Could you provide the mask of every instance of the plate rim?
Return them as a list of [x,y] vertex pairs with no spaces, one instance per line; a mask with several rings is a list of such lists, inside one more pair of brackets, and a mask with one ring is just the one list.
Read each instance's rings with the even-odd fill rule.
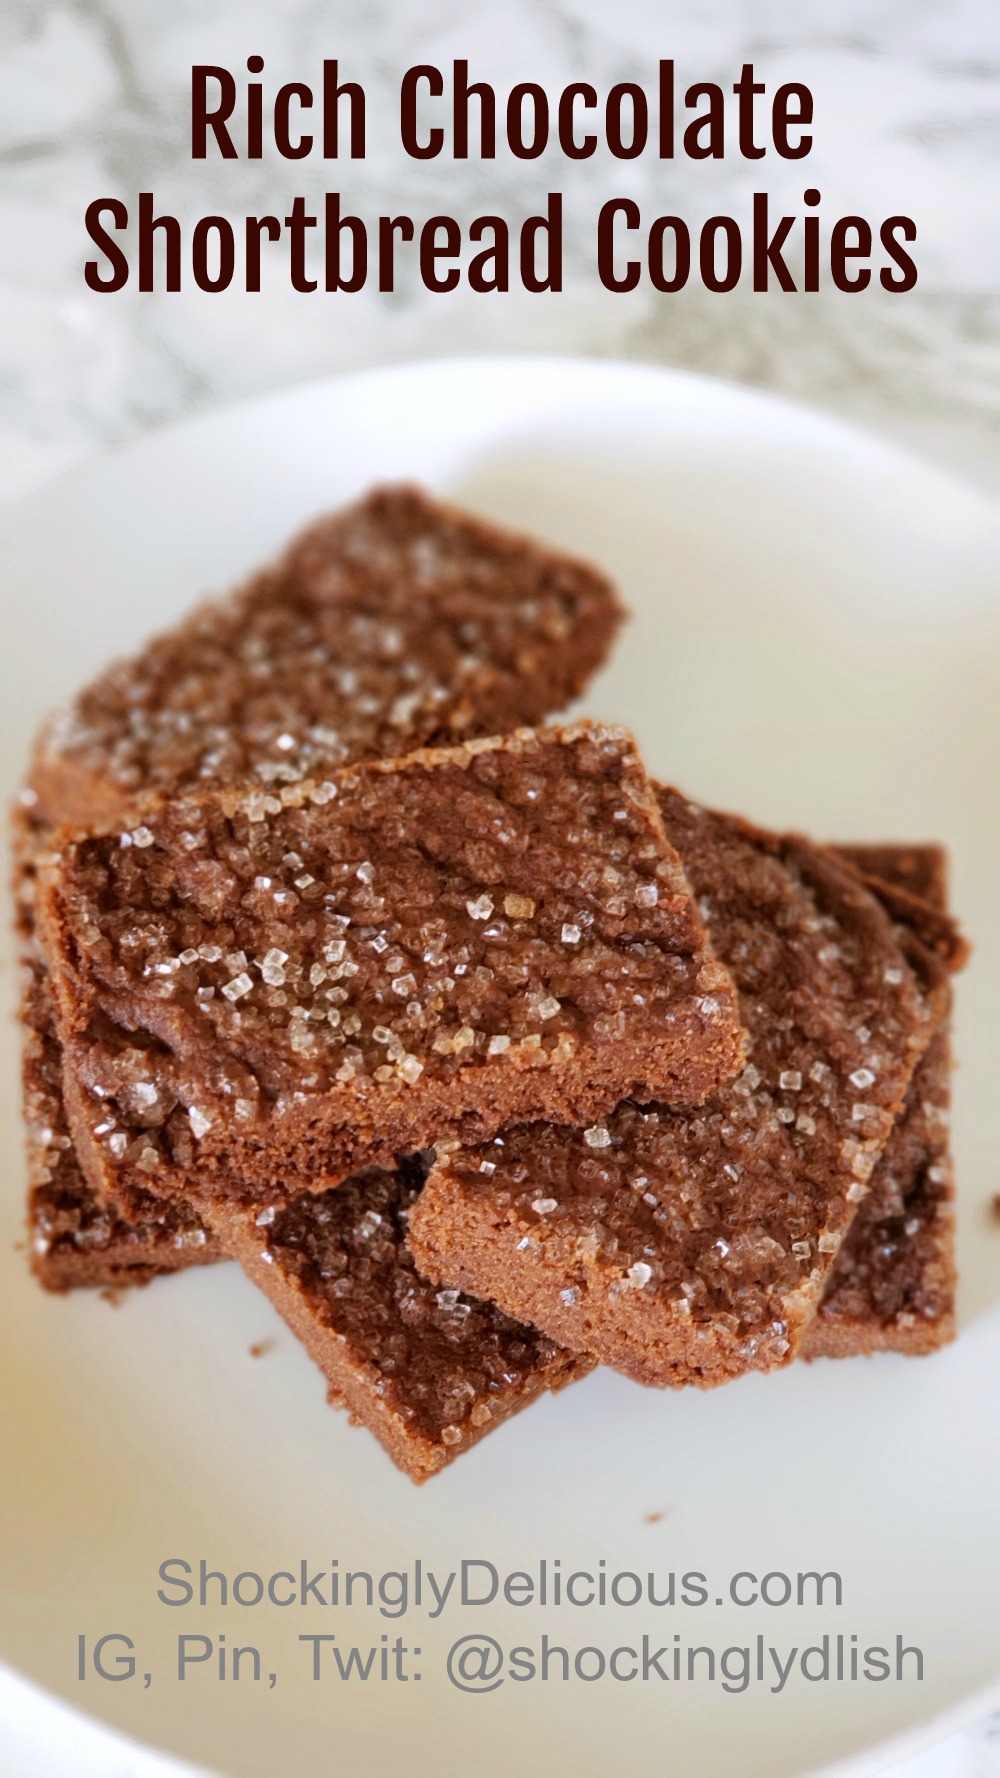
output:
[[514,373],[524,371],[624,377],[637,382],[650,380],[711,394],[723,394],[763,413],[794,415],[800,423],[838,443],[862,444],[872,456],[939,480],[958,494],[981,505],[984,510],[1000,517],[1000,497],[966,480],[958,470],[932,462],[921,453],[884,436],[871,423],[846,418],[797,395],[679,365],[600,354],[562,354],[552,351],[437,354],[385,361],[314,375],[306,374],[264,389],[228,397],[182,414],[165,417],[124,438],[103,443],[0,503],[0,529],[21,516],[25,509],[71,482],[126,455],[136,455],[176,433],[188,432],[315,392],[422,374],[480,373],[500,367]]

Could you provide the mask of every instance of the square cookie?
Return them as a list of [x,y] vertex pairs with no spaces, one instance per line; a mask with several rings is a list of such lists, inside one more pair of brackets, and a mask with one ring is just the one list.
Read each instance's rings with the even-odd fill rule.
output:
[[230,791],[150,805],[123,827],[63,840],[41,869],[38,914],[62,1046],[65,1105],[80,1161],[96,1195],[144,1221],[149,1194],[177,1201],[227,1196],[259,1203],[318,1189],[446,1138],[483,1139],[505,1123],[542,1118],[570,1124],[608,1112],[625,1095],[694,1105],[740,1068],[744,1049],[734,986],[714,955],[632,739],[624,730],[581,724],[420,753],[274,791]]

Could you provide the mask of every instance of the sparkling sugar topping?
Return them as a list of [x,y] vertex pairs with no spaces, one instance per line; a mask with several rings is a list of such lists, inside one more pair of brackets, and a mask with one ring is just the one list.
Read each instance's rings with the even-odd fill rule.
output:
[[[127,798],[137,792],[244,783],[261,787],[256,813],[266,819],[282,789],[311,778],[316,807],[335,796],[330,771],[354,759],[398,756],[438,740],[497,733],[540,720],[569,701],[603,657],[620,615],[613,590],[595,569],[440,504],[412,488],[383,489],[302,533],[279,561],[230,598],[198,609],[187,621],[96,680],[49,732],[46,750],[53,760],[67,757]],[[151,846],[148,826],[123,834],[122,846]]]
[[[272,796],[249,790],[175,800],[148,817],[149,847],[85,838],[65,853],[67,903],[97,988],[106,980],[148,1007],[151,1030],[166,1013],[189,1031],[205,1084],[184,1092],[192,1134],[211,1148],[233,1122],[233,1105],[289,1105],[336,1085],[365,1082],[411,1092],[429,1075],[446,1079],[468,1067],[563,1069],[582,1044],[640,1036],[646,1043],[669,1026],[680,1006],[700,1007],[705,983],[704,939],[675,852],[662,840],[651,790],[629,736],[618,730],[585,724],[414,756],[398,765],[346,769],[318,806],[311,781],[282,784]],[[605,1126],[595,1126],[586,1139],[596,1148],[611,1142]],[[177,1097],[167,1077],[163,1119]],[[655,872],[656,897],[638,894]],[[544,897],[527,889],[545,879]]]
[[418,1275],[405,1244],[408,1216],[420,1186],[420,1175],[411,1173],[372,1172],[333,1191],[293,1203],[267,1221],[266,1250],[270,1262],[295,1278],[299,1294],[312,1313],[344,1341],[347,1359],[368,1378],[375,1374],[379,1396],[410,1433],[453,1447],[515,1406],[567,1360],[552,1341],[453,1289],[439,1289]]
[[[561,1268],[572,1245],[587,1266],[590,1336],[635,1289],[649,1292],[659,1315],[703,1343],[703,1358],[725,1348],[731,1375],[750,1364],[769,1365],[789,1352],[788,1326],[801,1318],[803,1293],[816,1300],[890,1130],[928,1014],[888,914],[825,854],[798,841],[771,842],[664,792],[661,801],[666,829],[682,856],[694,894],[712,907],[712,940],[736,980],[752,1058],[738,1078],[693,1112],[627,1102],[602,1121],[576,1131],[541,1125],[502,1131],[502,1139],[451,1158],[448,1190],[502,1209],[503,1225],[515,1247],[546,1215],[545,1239],[529,1240],[522,1260],[536,1286],[577,1287]],[[435,1183],[416,1220],[435,1251],[448,1252],[448,1199]],[[886,969],[901,972],[901,981],[886,984]]]

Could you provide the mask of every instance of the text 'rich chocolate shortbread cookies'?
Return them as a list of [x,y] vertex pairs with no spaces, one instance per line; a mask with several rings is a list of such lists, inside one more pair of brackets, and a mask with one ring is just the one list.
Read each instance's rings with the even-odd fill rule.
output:
[[594,1361],[567,1353],[546,1337],[516,1323],[491,1306],[432,1285],[418,1275],[405,1245],[408,1216],[424,1175],[416,1158],[398,1170],[368,1173],[328,1192],[257,1212],[229,1204],[214,1204],[207,1212],[219,1241],[270,1298],[326,1376],[331,1404],[348,1407],[353,1419],[371,1429],[394,1460],[414,1481],[422,1482],[547,1390],[558,1390],[588,1373]]
[[573,700],[602,661],[623,613],[608,578],[586,563],[440,502],[412,487],[384,488],[304,531],[278,561],[229,598],[209,604],[92,682],[44,733],[34,753],[29,782],[37,816],[51,823],[112,819],[141,794],[249,782],[279,787],[361,759],[399,756],[423,746],[535,724]]
[[668,790],[660,795],[665,827],[682,856],[720,956],[733,971],[748,1036],[749,1063],[740,1078],[691,1114],[632,1102],[577,1133],[540,1126],[505,1129],[489,1144],[442,1153],[410,1222],[416,1263],[433,1279],[483,1295],[559,1340],[647,1383],[715,1385],[752,1368],[769,1369],[789,1361],[825,1289],[834,1262],[943,1006],[911,965],[912,943],[850,868],[802,839],[766,836],[733,819],[707,813]]
[[226,792],[151,806],[122,830],[65,840],[40,873],[39,924],[57,1011],[67,1112],[83,1168],[96,1192],[140,1219],[149,1193],[175,1198],[229,1196],[256,1203],[327,1186],[446,1137],[482,1138],[506,1122],[541,1117],[569,1124],[610,1110],[626,1093],[696,1104],[741,1065],[743,1044],[732,981],[711,953],[676,851],[665,836],[656,798],[626,731],[583,724],[422,753],[274,791]]

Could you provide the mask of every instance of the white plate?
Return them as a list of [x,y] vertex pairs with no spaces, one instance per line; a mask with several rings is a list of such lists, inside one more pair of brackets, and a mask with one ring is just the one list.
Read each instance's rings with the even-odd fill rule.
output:
[[[605,1373],[530,1411],[417,1493],[370,1438],[324,1407],[321,1379],[264,1302],[232,1267],[161,1283],[114,1311],[96,1298],[48,1299],[29,1283],[17,1239],[22,1174],[12,1031],[4,1024],[4,1274],[0,1298],[2,1474],[7,1520],[0,1654],[31,1680],[157,1746],[240,1776],[321,1770],[383,1774],[686,1772],[779,1778],[907,1745],[945,1724],[1000,1677],[998,1422],[1000,1227],[988,1211],[997,1184],[994,1010],[999,1001],[997,765],[999,646],[996,509],[958,484],[811,413],[732,387],[642,367],[541,360],[424,364],[314,384],[155,434],[69,474],[6,517],[2,537],[6,693],[0,714],[3,766],[11,790],[39,716],[98,666],[268,554],[299,521],[380,479],[408,475],[601,559],[621,580],[635,617],[587,707],[636,726],[651,766],[702,799],[829,837],[944,838],[954,851],[954,897],[979,948],[959,995],[957,1148],[961,1183],[962,1339],[935,1359],[826,1362],[704,1394],[659,1395]],[[574,1567],[707,1573],[711,1601],[701,1609],[489,1607],[388,1621],[367,1610],[170,1609],[155,1600],[161,1560],[202,1558],[228,1573],[330,1563],[376,1571],[486,1557],[506,1571],[557,1558]],[[648,1632],[661,1644],[805,1646],[827,1633],[922,1646],[923,1683],[793,1683],[777,1696],[755,1682],[741,1696],[701,1683],[513,1683],[476,1698],[448,1686],[443,1659],[455,1637],[480,1629],[509,1644],[620,1645]],[[384,1633],[421,1648],[421,1683],[310,1681],[298,1636],[318,1632],[368,1646]],[[716,1606],[738,1570],[842,1573],[841,1609]],[[180,1631],[257,1644],[277,1687],[169,1676]],[[130,1634],[153,1685],[75,1680],[78,1632]],[[278,1344],[258,1363],[247,1348],[267,1335]]]

